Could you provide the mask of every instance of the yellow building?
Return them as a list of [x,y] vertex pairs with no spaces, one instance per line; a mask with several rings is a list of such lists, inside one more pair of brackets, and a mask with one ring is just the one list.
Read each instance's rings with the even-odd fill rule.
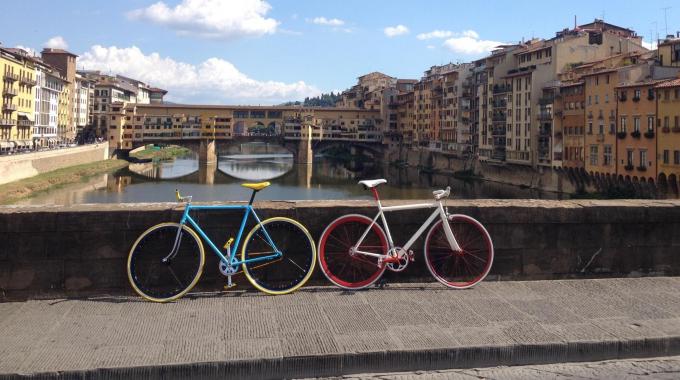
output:
[[658,181],[660,185],[667,183],[677,189],[680,172],[680,79],[674,79],[659,84],[655,86],[657,97],[657,154]]
[[658,47],[658,59],[662,66],[671,67],[680,67],[680,33],[675,37],[671,36],[659,42]]
[[35,77],[35,68],[33,63],[20,49],[8,49],[0,48],[0,71],[2,78],[0,89],[2,96],[2,109],[0,115],[0,149],[4,152],[31,148],[31,143],[34,120],[34,110],[35,104],[34,88],[36,84]]

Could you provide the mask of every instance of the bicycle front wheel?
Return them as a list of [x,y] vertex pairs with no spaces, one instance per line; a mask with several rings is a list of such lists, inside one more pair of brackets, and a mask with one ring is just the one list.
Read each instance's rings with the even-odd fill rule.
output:
[[463,215],[451,215],[448,221],[454,236],[462,252],[454,252],[450,247],[441,220],[434,224],[426,237],[424,250],[426,265],[433,276],[441,283],[452,288],[462,289],[471,287],[484,279],[490,271],[493,261],[494,254],[492,241],[487,231],[476,219]]
[[168,302],[179,298],[192,289],[198,281],[201,275],[205,259],[203,246],[197,234],[187,226],[176,223],[163,223],[154,226],[145,231],[134,243],[128,256],[127,267],[128,278],[132,287],[139,295],[148,300],[156,302]]
[[[319,258],[320,266],[324,274],[333,284],[346,289],[361,289],[369,286],[376,282],[385,271],[386,265],[380,265],[378,255],[386,255],[388,250],[387,239],[385,234],[380,226],[364,215],[350,214],[341,217],[332,222],[324,231],[319,242]],[[368,255],[355,252],[355,250],[371,253],[374,255]],[[365,232],[366,234],[360,245],[357,244]]]
[[[266,220],[255,226],[246,237],[242,250],[242,257],[244,273],[253,286],[259,290],[268,294],[277,295],[291,293],[304,285],[311,276],[316,262],[316,250],[313,240],[305,227],[297,221],[282,217],[274,217]],[[282,254],[277,257],[277,250]]]

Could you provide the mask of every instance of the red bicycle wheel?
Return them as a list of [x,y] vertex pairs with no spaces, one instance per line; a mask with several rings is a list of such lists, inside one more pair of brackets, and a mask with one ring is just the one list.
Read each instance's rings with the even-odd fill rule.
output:
[[[386,236],[381,227],[375,223],[369,230],[372,220],[365,216],[352,214],[341,217],[332,222],[324,231],[319,242],[319,262],[323,273],[333,284],[346,289],[361,289],[369,286],[379,279],[386,269],[385,265],[379,266],[377,257],[365,255],[358,253],[352,253],[352,248],[379,255],[386,255],[388,248]],[[368,231],[360,246],[356,246],[362,235]]]
[[461,248],[461,252],[454,252],[450,247],[441,220],[434,224],[428,233],[425,243],[425,259],[428,269],[435,278],[446,286],[459,289],[469,288],[481,281],[486,277],[492,266],[494,254],[492,241],[487,231],[479,222],[472,218],[464,215],[451,215],[449,219],[449,225],[458,244]]

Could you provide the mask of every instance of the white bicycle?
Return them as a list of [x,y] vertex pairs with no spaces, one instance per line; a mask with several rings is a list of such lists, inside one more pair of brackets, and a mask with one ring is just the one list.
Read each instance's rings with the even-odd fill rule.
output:
[[[471,287],[483,280],[488,274],[492,266],[494,254],[492,241],[489,234],[482,224],[473,218],[462,214],[449,214],[442,201],[450,195],[450,189],[433,191],[434,202],[430,203],[382,207],[376,186],[388,182],[384,179],[359,181],[359,184],[372,191],[378,207],[378,213],[373,219],[357,214],[351,214],[340,217],[328,225],[320,238],[318,250],[320,267],[329,281],[342,288],[349,289],[359,289],[367,287],[376,282],[387,269],[396,272],[402,272],[414,258],[413,252],[410,248],[429,226],[436,220],[427,233],[424,246],[425,261],[430,272],[439,282],[451,288],[462,289]],[[402,247],[395,246],[384,213],[392,211],[420,209],[435,208],[430,216]],[[377,223],[379,217],[385,230]]]

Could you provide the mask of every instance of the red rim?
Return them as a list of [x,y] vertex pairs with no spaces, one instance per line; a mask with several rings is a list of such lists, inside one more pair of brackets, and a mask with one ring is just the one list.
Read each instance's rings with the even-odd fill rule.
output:
[[[349,255],[349,248],[357,242],[372,220],[362,216],[352,215],[337,219],[327,227],[320,241],[319,262],[326,276],[333,282],[342,287],[349,288],[360,288],[368,286],[377,280],[386,269],[378,267],[378,258],[362,255]],[[361,249],[369,252],[373,252],[384,255],[387,251],[387,243],[385,235],[378,225],[374,224],[363,243]]]
[[488,273],[493,261],[493,249],[491,240],[481,224],[466,218],[457,216],[450,220],[450,224],[457,242],[462,249],[461,253],[453,252],[449,246],[442,227],[442,221],[438,221],[432,228],[431,232],[428,236],[426,244],[426,261],[433,275],[440,281],[452,287],[459,288],[470,287],[482,280]]

